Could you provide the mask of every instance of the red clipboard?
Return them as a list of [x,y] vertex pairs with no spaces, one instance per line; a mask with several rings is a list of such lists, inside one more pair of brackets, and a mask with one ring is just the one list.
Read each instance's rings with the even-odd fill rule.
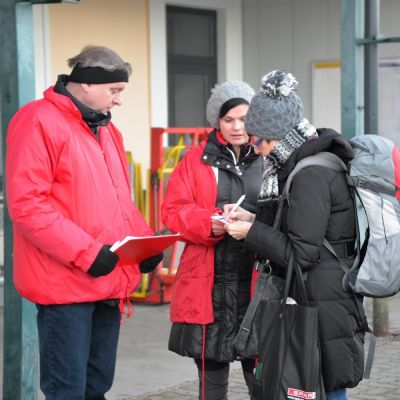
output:
[[154,236],[145,236],[141,237],[127,236],[122,240],[115,243],[110,250],[119,256],[121,264],[135,264],[160,253],[179,239],[182,236],[179,234]]

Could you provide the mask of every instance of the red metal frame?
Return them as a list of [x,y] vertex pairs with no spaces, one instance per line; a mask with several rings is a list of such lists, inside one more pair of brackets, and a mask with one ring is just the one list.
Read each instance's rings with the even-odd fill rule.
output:
[[179,127],[159,128],[151,128],[151,175],[157,174],[159,180],[158,191],[158,208],[153,207],[154,203],[154,185],[151,185],[150,192],[150,226],[155,230],[161,231],[162,227],[161,222],[159,227],[156,226],[156,219],[160,220],[160,210],[164,195],[163,184],[163,177],[158,173],[164,162],[163,145],[165,135],[189,135],[192,140],[190,145],[186,145],[187,148],[193,147],[199,145],[200,141],[210,133],[212,129],[203,127]]
[[[212,128],[200,127],[173,127],[165,128],[153,127],[151,130],[151,168],[150,166],[151,181],[148,188],[150,201],[149,214],[149,224],[155,232],[162,232],[164,228],[161,219],[161,207],[164,197],[164,174],[161,170],[164,164],[165,160],[163,143],[167,135],[183,135],[191,138],[190,144],[185,144],[185,148],[191,148],[199,145],[200,141],[206,137],[212,130]],[[165,269],[161,263],[155,271],[149,274],[148,281],[148,289],[144,297],[142,295],[134,300],[151,303],[167,303],[171,301],[172,289],[176,272],[176,262],[179,243],[175,243],[171,249],[171,256],[169,262],[169,266]]]

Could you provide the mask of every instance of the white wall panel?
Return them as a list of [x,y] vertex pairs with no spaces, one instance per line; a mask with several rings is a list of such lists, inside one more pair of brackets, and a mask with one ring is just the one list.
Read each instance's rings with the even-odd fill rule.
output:
[[[244,39],[243,37],[243,68],[246,80],[256,91],[260,86],[259,82],[260,80],[260,66],[261,68],[260,57],[261,50],[260,41],[260,29],[259,6],[252,4],[258,1],[256,0],[248,0],[250,4],[244,8],[243,13]],[[259,49],[258,51],[254,51],[254,49]]]
[[328,0],[326,20],[323,20],[327,27],[326,47],[327,46],[326,53],[327,51],[327,59],[335,59],[340,58],[341,50],[341,44],[340,40],[341,34],[341,27],[340,23],[341,17],[341,2],[337,0]]
[[293,55],[293,72],[299,82],[299,92],[305,107],[305,115],[312,122],[310,105],[311,99],[311,83],[310,79],[311,65],[311,60],[323,59],[327,59],[328,48],[327,44],[328,32],[328,2],[319,0],[309,0],[307,1],[295,2],[293,8]]
[[260,26],[259,33],[260,53],[259,57],[260,59],[259,74],[258,81],[264,73],[272,69],[280,68],[293,69],[293,36],[292,9],[291,5],[285,2],[273,4],[267,7],[263,2],[260,8],[259,17]]
[[[312,63],[341,59],[341,0],[242,0],[243,11],[244,79],[256,88],[259,88],[260,79],[265,72],[278,68],[285,68],[291,71],[299,80],[299,92],[305,107],[305,114],[312,120]],[[400,31],[398,21],[400,13],[400,0],[381,0],[380,5],[380,32],[388,37],[400,35]],[[379,48],[381,58],[400,57],[400,44],[381,44]],[[337,95],[341,90],[334,90],[332,95]]]
[[[400,0],[383,0],[379,3],[381,4],[380,23],[380,33],[387,37],[400,37],[399,16],[400,18]],[[380,56],[383,58],[400,57],[400,43],[392,43],[390,44],[383,44],[379,46]]]

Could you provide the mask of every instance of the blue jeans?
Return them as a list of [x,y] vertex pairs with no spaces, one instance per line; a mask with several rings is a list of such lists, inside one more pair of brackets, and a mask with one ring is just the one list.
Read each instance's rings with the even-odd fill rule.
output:
[[344,389],[338,389],[332,392],[327,393],[326,396],[326,400],[347,400],[347,396],[346,389],[342,388]]
[[47,400],[105,400],[104,394],[111,388],[114,376],[120,324],[120,312],[117,304],[112,306],[101,302],[60,305],[37,305],[38,312],[37,319],[39,338],[40,364],[40,387]]

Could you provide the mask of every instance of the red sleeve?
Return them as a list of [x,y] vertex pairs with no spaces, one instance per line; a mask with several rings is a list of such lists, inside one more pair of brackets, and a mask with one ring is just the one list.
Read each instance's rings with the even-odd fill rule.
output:
[[186,154],[184,158],[177,166],[170,177],[166,196],[161,209],[163,222],[173,233],[182,233],[184,240],[197,244],[204,245],[212,245],[219,241],[223,237],[213,237],[211,231],[211,216],[219,211],[215,208],[217,187],[214,174],[210,166],[206,165],[200,161],[200,156],[198,151],[193,151]]
[[49,137],[44,130],[34,111],[25,109],[14,117],[10,124],[7,139],[6,172],[7,199],[8,209],[15,228],[33,244],[53,258],[62,263],[71,267],[78,267],[85,271],[89,268],[103,244],[97,241],[90,235],[69,219],[56,210],[52,203],[50,194],[52,189],[54,165],[56,165],[61,144],[53,137]]

